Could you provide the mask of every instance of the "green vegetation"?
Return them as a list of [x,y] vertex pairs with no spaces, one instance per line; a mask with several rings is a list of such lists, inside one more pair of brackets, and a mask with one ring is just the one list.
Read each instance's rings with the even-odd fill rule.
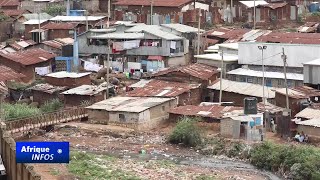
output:
[[51,167],[50,172],[51,174],[55,176],[56,176],[60,175],[60,171],[58,169],[52,168]]
[[115,159],[102,155],[96,155],[87,153],[77,152],[71,152],[70,156],[71,161],[68,165],[68,171],[79,177],[81,177],[81,179],[92,180],[98,180],[96,179],[103,180],[138,180],[139,178],[132,175],[127,172],[126,172],[121,169],[113,169],[109,166],[108,165],[112,164]]
[[0,22],[2,22],[8,19],[8,16],[4,15],[5,14],[0,14]]
[[214,176],[204,175],[200,175],[196,177],[196,180],[215,180],[216,178]]
[[24,104],[11,104],[5,103],[3,107],[4,107],[5,117],[6,120],[10,120],[18,118],[29,117],[40,114],[41,112],[38,108],[29,106],[30,105]]
[[254,146],[250,154],[250,159],[251,163],[259,168],[274,171],[282,171],[283,173],[290,174],[292,179],[296,179],[315,180],[320,179],[320,150],[314,147],[308,146],[297,146],[277,144],[272,143],[268,142],[264,142],[264,143]]
[[52,16],[55,16],[62,15],[66,10],[65,6],[59,5],[51,5],[53,6],[49,6],[45,11],[47,13]]
[[42,106],[40,108],[43,113],[48,113],[56,111],[62,108],[63,107],[63,103],[59,101],[61,100],[58,99],[54,99],[46,102],[44,102],[46,103]]
[[180,120],[179,121],[173,131],[169,136],[169,142],[175,144],[183,143],[185,146],[189,146],[193,147],[198,146],[202,144],[202,140],[200,128],[196,125],[197,119],[189,118],[185,117]]

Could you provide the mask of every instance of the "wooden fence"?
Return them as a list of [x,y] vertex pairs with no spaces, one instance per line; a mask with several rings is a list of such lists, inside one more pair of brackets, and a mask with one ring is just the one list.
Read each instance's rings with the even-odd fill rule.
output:
[[12,138],[11,133],[20,132],[24,133],[36,128],[40,128],[46,126],[79,119],[87,117],[86,108],[78,108],[76,109],[72,109],[60,111],[28,118],[20,119],[4,122],[0,122],[0,152],[5,168],[6,168],[7,180],[41,180],[41,176],[34,171],[34,167],[32,165],[23,163],[16,163],[16,144],[14,139]]

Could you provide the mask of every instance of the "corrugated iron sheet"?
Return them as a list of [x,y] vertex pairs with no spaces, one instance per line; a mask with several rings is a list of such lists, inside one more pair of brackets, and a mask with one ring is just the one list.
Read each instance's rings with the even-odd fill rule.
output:
[[37,43],[32,40],[27,40],[25,41],[16,41],[13,43],[8,46],[10,46],[16,50],[20,50],[25,48],[36,44]]
[[320,34],[318,33],[311,33],[313,34],[308,33],[304,33],[286,32],[274,32],[258,37],[257,40],[259,42],[265,42],[280,43],[284,43],[303,44],[320,44]]
[[185,106],[180,106],[169,110],[169,113],[174,114],[190,116],[194,116],[207,117],[219,119],[223,117],[224,113],[226,113],[234,111],[243,110],[243,108],[242,107],[228,106],[213,105],[207,106],[202,106],[189,105]]
[[19,6],[20,4],[18,0],[1,0],[0,3],[1,8],[2,7],[15,6]]
[[258,6],[261,7],[267,7],[272,9],[276,9],[281,8],[287,5],[289,3],[283,2],[278,3],[274,2],[276,3],[271,3],[260,5]]
[[320,109],[316,109],[308,107],[309,108],[306,108],[298,113],[298,114],[295,115],[295,117],[300,118],[310,119],[314,119],[315,118],[320,119]]
[[212,66],[207,65],[198,63],[194,63],[196,64],[185,65],[187,66],[175,67],[165,69],[154,74],[152,75],[155,76],[159,76],[171,73],[172,72],[180,72],[191,75],[191,76],[196,77],[200,79],[207,80],[215,74],[218,73],[217,68]]
[[9,53],[5,54],[4,53],[0,53],[0,57],[1,56],[9,60],[19,63],[23,65],[30,65],[48,61],[49,60],[55,57],[55,54],[49,52],[39,48],[35,48],[37,49],[30,49],[23,51],[13,53]]
[[43,84],[38,84],[30,88],[27,88],[31,90],[39,91],[47,93],[52,94],[56,92],[62,91],[68,88],[64,86],[54,86],[47,83]]
[[0,68],[0,81],[16,80],[20,78],[22,78],[26,76],[24,75],[16,72],[10,68],[6,66],[1,65]]
[[57,30],[71,30],[75,28],[78,24],[79,23],[56,23],[53,22],[49,23],[43,26],[42,29]]
[[[288,91],[288,96],[295,99],[306,99],[312,97],[320,97],[320,90],[315,89],[307,86],[297,86],[299,87],[289,88]],[[277,89],[276,91],[277,93],[285,95],[286,93],[285,87],[281,89]]]
[[[158,7],[156,6],[163,7],[180,7],[189,3],[193,2],[193,0],[176,0],[172,1],[164,0],[153,0],[153,6]],[[129,6],[149,6],[151,5],[150,0],[133,0],[135,1],[129,0],[118,0],[117,2],[113,3],[114,5]]]

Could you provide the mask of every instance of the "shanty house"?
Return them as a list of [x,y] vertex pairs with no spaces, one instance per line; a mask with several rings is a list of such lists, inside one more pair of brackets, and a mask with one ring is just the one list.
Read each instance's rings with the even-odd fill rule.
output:
[[[108,88],[106,84],[102,84],[98,86],[92,85],[82,85],[68,90],[61,93],[64,97],[66,107],[67,106],[77,106],[88,103],[91,104],[101,101],[105,99],[106,99],[107,89]],[[114,92],[113,86],[109,86],[109,93]]]
[[28,88],[28,90],[31,90],[32,98],[33,102],[36,102],[40,104],[38,105],[42,105],[46,102],[55,99],[60,99],[63,103],[63,96],[60,95],[61,92],[67,89],[67,87],[63,86],[54,86],[47,83],[43,83],[45,84],[38,84],[32,87]]
[[46,30],[47,36],[46,35],[47,39],[45,40],[53,40],[59,38],[72,38],[74,30],[78,31],[77,32],[77,33],[81,33],[85,31],[85,26],[83,23],[82,25],[77,23],[62,22],[60,23],[49,22],[40,28]]
[[0,3],[0,9],[7,10],[18,10],[20,5],[20,2],[17,0],[1,0]]
[[23,80],[21,81],[28,83],[34,81],[36,77],[36,72],[37,68],[45,68],[46,70],[47,71],[42,73],[48,73],[52,71],[52,66],[54,63],[55,54],[53,54],[42,49],[38,49],[36,48],[34,49],[30,49],[23,51],[11,53],[3,54],[5,53],[0,53],[0,64],[7,66],[11,68],[17,72],[23,74],[27,77],[21,79]]
[[[260,102],[262,101],[263,93],[263,86],[261,85],[251,83],[232,81],[224,79],[222,81],[222,102],[232,102],[236,106],[244,106],[244,98],[249,97],[256,97],[259,103]],[[209,92],[207,95],[206,100],[212,102],[219,102],[220,84],[220,80],[218,80],[212,85],[208,86]],[[275,96],[275,92],[273,90],[276,88],[269,87],[265,87],[264,92],[266,99],[270,102],[274,101]]]
[[[201,98],[201,87],[200,89],[201,84],[195,84],[183,83],[179,82],[165,81],[152,79],[150,80],[143,80],[135,84],[129,86],[135,89],[132,91],[127,92],[126,95],[132,97],[159,97],[172,98],[176,98],[179,106],[182,105],[192,105],[190,104],[196,105],[200,103],[202,99]],[[141,83],[144,82],[146,83]]]
[[115,97],[96,103],[86,108],[88,109],[89,121],[93,123],[106,124],[113,124],[127,127],[132,128],[139,130],[144,129],[151,129],[157,127],[169,117],[168,110],[176,106],[176,100],[172,98],[164,98],[142,97]]
[[310,61],[303,64],[303,65],[304,83],[309,85],[309,86],[313,87],[317,89],[320,89],[320,59],[316,59],[311,61]]
[[[53,17],[46,13],[40,13],[40,15],[35,13],[33,14],[29,14],[29,13],[27,14],[23,14],[19,16],[15,19],[13,23],[14,25],[14,32],[22,36],[23,35],[27,32],[31,31],[32,30],[29,26],[27,30],[28,31],[24,31],[27,29],[25,29],[26,27],[24,23],[30,20],[38,20],[39,22],[39,19],[43,21],[43,20],[47,20]],[[37,26],[36,28],[38,28]]]
[[[299,86],[301,87],[289,88],[288,91],[289,104],[289,108],[291,111],[291,116],[294,116],[305,108],[309,106],[311,102],[313,102],[318,103],[320,99],[320,90],[317,90],[307,86]],[[281,89],[277,89],[275,92],[275,105],[279,106],[280,107],[286,107],[286,90],[287,89],[283,88]]]
[[56,86],[65,86],[74,88],[75,87],[83,85],[90,85],[91,83],[90,74],[91,74],[90,72],[82,73],[68,72],[64,71],[60,71],[60,72],[51,73],[46,75],[45,77],[45,81],[50,84]]
[[24,41],[16,41],[12,43],[11,42],[8,46],[13,48],[14,50],[19,51],[29,48],[33,47],[33,46],[37,43],[31,40],[26,40]]
[[310,139],[308,140],[313,141],[319,142],[320,138],[320,119],[314,118],[316,119],[312,119],[303,121],[296,121],[297,126],[297,130],[298,132],[302,132],[302,131],[307,135],[308,135]]
[[21,81],[21,78],[25,78],[25,75],[22,74],[17,72],[10,68],[6,66],[2,65],[0,65],[0,82],[4,82],[6,84],[7,81],[15,80],[16,81]]

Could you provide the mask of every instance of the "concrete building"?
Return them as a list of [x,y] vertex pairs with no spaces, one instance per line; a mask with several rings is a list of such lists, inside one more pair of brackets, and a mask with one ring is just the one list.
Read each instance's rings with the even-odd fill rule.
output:
[[56,86],[65,86],[73,88],[76,87],[83,85],[90,85],[91,83],[91,81],[90,76],[91,72],[81,73],[69,72],[63,71],[59,71],[61,72],[56,72],[48,74],[45,77],[45,81],[50,84]]
[[[222,81],[222,102],[232,102],[236,106],[244,106],[244,98],[249,97],[256,97],[259,103],[260,101],[261,103],[263,96],[263,86],[256,84],[249,83],[243,82],[232,81],[224,79]],[[218,80],[212,85],[208,86],[209,92],[206,99],[210,102],[219,102],[220,84],[220,80]],[[275,88],[269,87],[265,87],[264,92],[265,90],[265,98],[266,98],[268,102],[274,102],[275,94],[274,89],[275,91]]]
[[152,79],[150,80],[142,80],[135,84],[128,86],[135,89],[126,93],[126,96],[135,97],[158,97],[175,98],[177,101],[179,106],[184,105],[198,105],[201,101],[202,100],[201,93],[201,87],[200,89],[201,84],[194,84],[174,82],[170,81],[165,81]]
[[304,63],[303,65],[304,83],[309,85],[317,89],[320,89],[320,59],[316,59],[309,62]]
[[140,97],[114,97],[109,99],[99,102],[87,107],[88,111],[89,119],[90,123],[109,124],[118,125],[127,127],[132,128],[138,130],[144,130],[151,129],[157,127],[169,118],[168,110],[176,106],[177,102],[174,98],[162,98]]
[[[92,85],[82,85],[68,90],[61,93],[64,97],[66,107],[67,106],[79,106],[85,104],[92,104],[103,100],[106,99],[107,89],[108,88],[106,84],[107,83],[105,83],[98,86]],[[113,91],[114,92],[113,86],[109,86],[109,92],[111,95]]]
[[36,78],[37,71],[36,73],[37,68],[46,68],[46,73],[52,72],[52,66],[54,63],[54,59],[56,55],[46,51],[42,49],[35,48],[33,49],[28,49],[28,50],[11,53],[0,53],[0,64],[7,66],[11,68],[17,72],[20,73],[24,74],[25,76],[22,80],[23,82],[28,83],[33,82]]
[[54,86],[46,83],[44,84],[38,84],[27,89],[30,90],[31,90],[32,98],[33,102],[36,102],[40,104],[38,105],[42,105],[46,102],[55,99],[60,99],[61,102],[65,101],[64,100],[62,95],[60,95],[61,92],[67,89],[67,87],[63,86]]

